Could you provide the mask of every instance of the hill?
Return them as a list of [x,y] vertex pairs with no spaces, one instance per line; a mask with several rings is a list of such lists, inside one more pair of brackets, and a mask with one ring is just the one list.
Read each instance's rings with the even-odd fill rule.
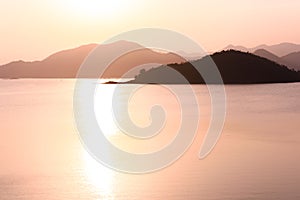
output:
[[[216,53],[214,53],[211,57],[217,66],[220,73],[225,84],[245,84],[268,83],[275,83],[298,82],[300,81],[300,72],[293,71],[282,65],[276,63],[265,58],[257,56],[253,54],[234,50],[229,50]],[[205,83],[202,77],[197,70],[208,72],[211,68],[208,55],[199,60],[194,61],[190,63],[186,62],[186,63],[165,65],[145,71],[144,70],[133,80],[129,83],[134,83],[143,84],[147,83],[170,84],[180,84],[185,83],[183,77],[192,84],[201,84]],[[219,84],[220,82],[215,81],[207,82],[207,83],[214,84]],[[193,65],[197,66],[196,70]]]
[[[76,78],[77,73],[81,65],[90,52],[94,50],[101,55],[110,54],[118,49],[125,50],[139,49],[141,50],[123,56],[116,60],[110,65],[109,70],[105,70],[104,78],[117,78],[122,77],[123,74],[136,66],[146,63],[153,63],[150,67],[156,67],[162,64],[166,64],[174,62],[181,62],[182,58],[174,54],[158,52],[146,48],[136,43],[125,41],[119,41],[114,43],[101,45],[93,44],[81,46],[77,48],[61,51],[52,55],[41,61],[27,62],[21,61],[17,61],[4,65],[0,66],[0,78],[10,79],[11,78]],[[99,78],[95,72],[91,72],[89,74],[85,74],[80,78]],[[101,67],[105,67],[102,60],[94,60],[95,69]],[[132,78],[139,71],[132,71],[125,76]]]

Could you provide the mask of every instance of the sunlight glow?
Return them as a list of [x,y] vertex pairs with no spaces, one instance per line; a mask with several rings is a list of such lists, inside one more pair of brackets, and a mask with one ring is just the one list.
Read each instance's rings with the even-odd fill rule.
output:
[[109,17],[113,17],[118,16],[124,7],[126,7],[125,1],[121,0],[69,0],[67,5],[72,12],[73,12],[80,17],[100,17],[104,18]]
[[113,98],[115,85],[103,85],[99,84],[96,88],[95,93],[94,107],[96,119],[98,123],[99,127],[105,136],[110,136],[116,134],[116,133],[119,129],[115,123],[113,116],[112,99]]
[[94,187],[95,187],[98,193],[101,193],[101,199],[105,199],[109,200],[110,199],[114,199],[113,194],[114,173],[113,171],[103,166],[90,156],[88,152],[84,151],[83,152],[84,171],[88,180],[92,185]]

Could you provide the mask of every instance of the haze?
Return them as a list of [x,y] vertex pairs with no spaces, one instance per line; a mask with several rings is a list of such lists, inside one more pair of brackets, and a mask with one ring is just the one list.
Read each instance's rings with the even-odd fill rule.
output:
[[106,1],[86,0],[46,0],[42,1],[30,0],[14,0],[8,1],[0,0],[0,16],[1,20],[0,29],[1,36],[0,41],[0,65],[12,61],[21,59],[27,61],[43,59],[54,52],[90,43],[98,43],[118,33],[144,27],[158,27],[170,29],[186,34],[195,40],[208,51],[215,51],[221,49],[229,44],[236,44],[250,47],[260,44],[274,44],[284,42],[300,43],[299,13],[300,1],[294,0],[285,1],[275,0],[264,1],[256,0],[213,0],[207,1],[179,0],[175,1],[167,0],[160,1],[132,0],[125,1],[119,0]]

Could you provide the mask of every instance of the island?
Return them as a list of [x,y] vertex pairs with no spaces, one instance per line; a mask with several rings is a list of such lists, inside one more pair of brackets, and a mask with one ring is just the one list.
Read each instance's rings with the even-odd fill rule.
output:
[[[181,63],[176,63],[164,65],[154,68],[148,70],[142,69],[138,75],[136,75],[134,79],[124,83],[129,84],[187,84],[185,83],[194,84],[251,84],[274,83],[281,83],[300,82],[300,71],[296,71],[285,66],[277,63],[266,58],[255,55],[251,53],[234,50],[225,50],[202,58],[197,60]],[[204,79],[199,72],[209,73],[212,68],[211,63],[211,59],[213,60],[219,71],[222,78],[222,81],[212,78]]]

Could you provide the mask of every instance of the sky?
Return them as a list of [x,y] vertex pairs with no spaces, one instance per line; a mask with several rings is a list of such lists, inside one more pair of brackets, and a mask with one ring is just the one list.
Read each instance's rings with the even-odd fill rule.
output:
[[40,60],[58,51],[92,43],[99,43],[117,34],[134,29],[150,27],[155,28],[164,28],[174,30],[190,37],[209,52],[219,50],[230,44],[252,47],[261,44],[276,44],[284,42],[300,43],[300,12],[300,0],[171,0],[44,0],[0,0],[0,65],[16,60],[23,60],[27,61]]

